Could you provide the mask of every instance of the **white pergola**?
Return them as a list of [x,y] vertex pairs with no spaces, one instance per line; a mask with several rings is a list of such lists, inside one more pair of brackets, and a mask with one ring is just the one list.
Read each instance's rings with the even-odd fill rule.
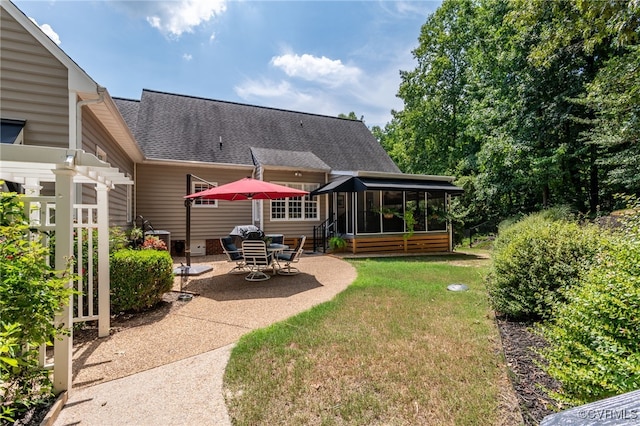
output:
[[[43,182],[55,182],[55,222],[54,226],[56,236],[55,269],[59,271],[68,270],[68,260],[74,256],[73,244],[75,184],[96,184],[98,244],[98,317],[99,336],[104,337],[109,335],[110,304],[109,255],[109,224],[108,191],[116,185],[132,185],[133,181],[118,169],[92,155],[78,149],[2,144],[0,148],[0,179],[21,184],[27,188],[36,187]],[[54,341],[54,386],[56,393],[69,390],[72,386],[72,344],[73,338],[72,333]],[[55,324],[73,330],[73,300],[71,296],[68,305],[54,318]],[[68,287],[72,286],[73,282],[69,280]]]

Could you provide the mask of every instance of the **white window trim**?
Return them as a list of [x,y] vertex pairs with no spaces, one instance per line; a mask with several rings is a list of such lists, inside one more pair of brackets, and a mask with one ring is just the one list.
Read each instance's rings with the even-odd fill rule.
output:
[[[309,195],[298,197],[291,197],[294,198],[300,198],[301,206],[302,217],[296,218],[291,218],[289,215],[289,210],[291,198],[288,197],[284,199],[270,200],[270,216],[269,220],[273,222],[301,222],[318,221],[320,217],[320,204],[318,200],[311,200]],[[303,189],[304,190],[310,192],[315,189],[317,189],[320,185],[316,183],[285,182],[284,182],[274,182],[284,186]],[[282,202],[285,201],[285,217],[274,218],[273,213],[274,212],[273,205],[274,202]],[[311,203],[315,204],[317,208],[315,210],[316,216],[312,218],[305,217],[306,205],[307,203]]]
[[[201,208],[218,208],[218,200],[210,199],[202,199],[194,198],[193,200],[192,207]],[[192,181],[191,186],[191,193],[200,192],[207,189],[218,186],[217,182],[210,182],[212,183],[204,182],[196,182]]]

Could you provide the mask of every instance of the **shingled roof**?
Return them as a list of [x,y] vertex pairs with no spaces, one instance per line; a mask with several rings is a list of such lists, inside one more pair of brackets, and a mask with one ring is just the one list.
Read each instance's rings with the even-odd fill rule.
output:
[[[194,161],[248,165],[254,165],[255,156],[271,159],[278,158],[278,151],[288,151],[292,153],[289,163],[296,157],[309,167],[343,171],[358,170],[396,173],[400,171],[362,121],[243,104],[154,91],[144,89],[140,101],[118,98],[113,98],[147,159]],[[291,163],[281,165],[296,167]]]

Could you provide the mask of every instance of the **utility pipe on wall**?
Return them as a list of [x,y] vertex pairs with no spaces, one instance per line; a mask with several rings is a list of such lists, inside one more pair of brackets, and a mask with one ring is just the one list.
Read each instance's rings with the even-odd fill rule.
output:
[[78,101],[76,104],[76,147],[71,146],[68,148],[73,149],[82,149],[82,107],[88,104],[95,103],[100,103],[104,101],[104,97],[106,90],[104,86],[96,85],[96,91],[99,96],[97,99],[90,99]]

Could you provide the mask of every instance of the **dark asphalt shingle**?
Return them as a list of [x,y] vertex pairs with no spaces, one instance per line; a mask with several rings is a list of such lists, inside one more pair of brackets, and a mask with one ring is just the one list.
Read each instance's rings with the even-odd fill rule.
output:
[[280,155],[276,151],[289,151],[293,154],[286,162],[298,161],[323,168],[323,164],[334,170],[354,170],[388,172],[399,172],[399,170],[363,122],[355,120],[201,98],[153,91],[144,89],[140,101],[113,98],[125,119],[146,157],[156,159],[177,160],[254,165],[252,150],[267,165]]

